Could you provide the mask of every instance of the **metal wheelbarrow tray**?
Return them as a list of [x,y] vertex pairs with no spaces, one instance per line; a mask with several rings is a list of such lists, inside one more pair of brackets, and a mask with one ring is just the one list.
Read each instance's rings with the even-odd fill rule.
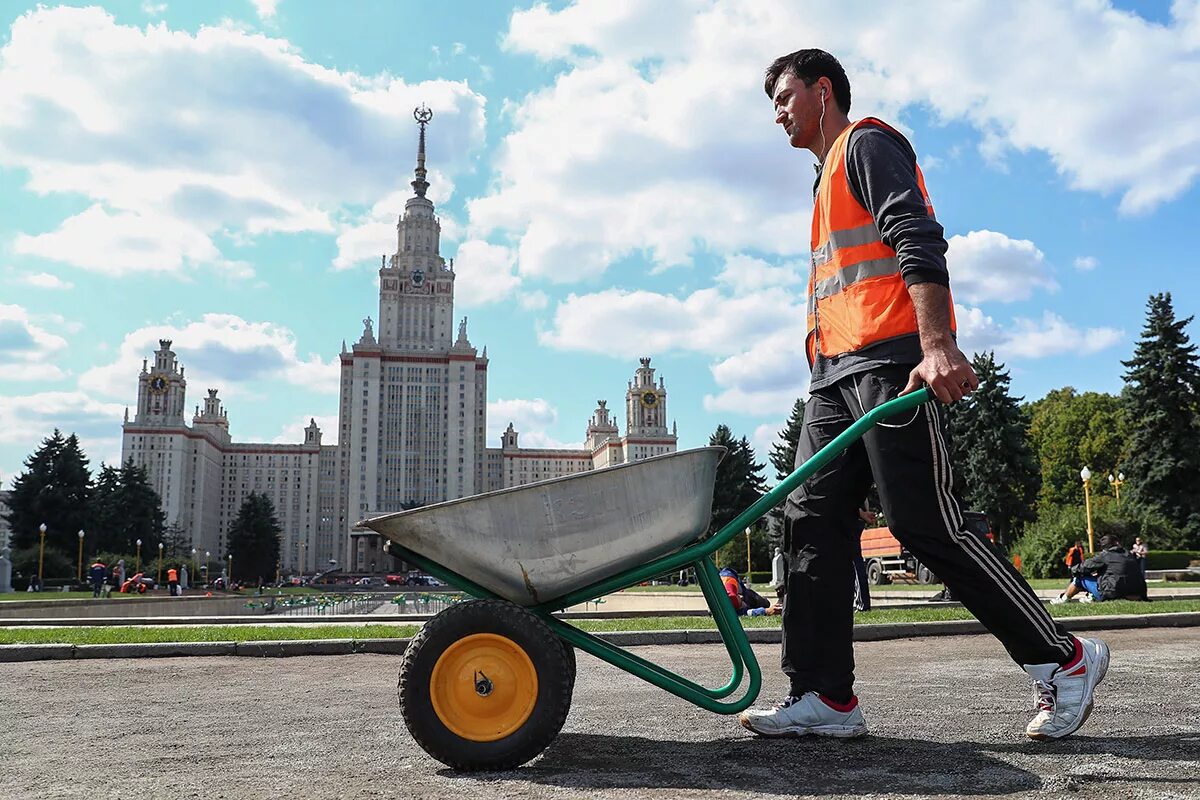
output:
[[[753,704],[761,688],[761,671],[711,558],[713,553],[763,516],[880,420],[911,411],[934,396],[925,388],[873,408],[720,531],[698,541],[709,526],[716,468],[724,448],[700,448],[365,520],[360,523],[393,541],[392,553],[480,599],[454,605],[429,621],[406,649],[398,683],[401,711],[411,735],[432,756],[457,770],[509,769],[533,759],[553,741],[567,716],[575,679],[575,647],[708,710],[731,715]],[[709,689],[556,618],[553,612],[685,567],[693,568],[731,660],[731,673],[725,685]],[[724,700],[744,685],[738,700]]]

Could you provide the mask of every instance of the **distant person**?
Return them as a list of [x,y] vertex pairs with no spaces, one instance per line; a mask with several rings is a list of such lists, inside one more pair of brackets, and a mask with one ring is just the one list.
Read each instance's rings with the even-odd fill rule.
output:
[[1144,579],[1146,574],[1148,555],[1148,549],[1141,537],[1135,537],[1135,542],[1130,551],[1133,556],[1137,559]]
[[1104,535],[1100,541],[1102,551],[1074,568],[1076,575],[1063,593],[1051,600],[1051,604],[1057,605],[1067,603],[1079,594],[1081,602],[1104,601],[1123,599],[1134,600],[1148,600],[1146,583],[1136,558],[1124,549],[1116,536]]
[[1074,544],[1068,550],[1063,560],[1069,571],[1082,564],[1086,556],[1081,541],[1077,539]]
[[775,547],[772,562],[772,572],[771,587],[776,593],[777,599],[781,604],[786,590],[786,559],[780,547]]
[[865,506],[857,511],[858,539],[857,552],[853,557],[855,572],[855,583],[854,606],[856,611],[863,612],[870,611],[871,603],[869,585],[865,561],[862,555],[861,538],[863,533],[868,525],[874,525],[877,521],[877,515]]
[[168,568],[167,576],[168,580],[169,596],[178,596],[180,593],[180,588],[178,572],[174,567]]
[[89,567],[89,579],[92,586],[94,598],[100,598],[108,571],[105,564],[98,560]]
[[[747,586],[735,570],[728,567],[720,569],[720,576],[725,589],[736,612],[740,615],[758,616],[764,613],[771,613],[772,604],[766,599]],[[765,610],[758,613],[751,613],[759,609]]]
[[189,580],[189,573],[186,563],[180,569],[180,591],[188,589],[190,585]]

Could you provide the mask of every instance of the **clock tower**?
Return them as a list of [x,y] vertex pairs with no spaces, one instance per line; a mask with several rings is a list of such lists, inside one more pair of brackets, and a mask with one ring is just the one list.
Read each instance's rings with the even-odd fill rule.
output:
[[154,364],[150,367],[145,359],[139,376],[137,409],[134,424],[141,425],[183,426],[186,383],[183,370],[179,365],[175,353],[171,350],[172,340],[160,339],[159,348],[154,354]]

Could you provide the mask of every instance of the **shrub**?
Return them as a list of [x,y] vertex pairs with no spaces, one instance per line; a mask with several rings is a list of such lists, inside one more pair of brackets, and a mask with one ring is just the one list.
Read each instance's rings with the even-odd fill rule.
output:
[[[1088,545],[1085,509],[1081,506],[1052,506],[1040,512],[1037,521],[1026,526],[1025,532],[1012,550],[1021,556],[1023,574],[1028,578],[1042,578],[1067,577],[1069,572],[1064,562],[1066,551],[1077,539]],[[1098,549],[1101,536],[1115,535],[1127,549],[1131,546],[1135,537],[1140,536],[1148,543],[1172,541],[1175,537],[1170,523],[1158,514],[1129,504],[1119,505],[1110,498],[1101,497],[1093,499],[1092,514],[1094,541]]]
[[1147,556],[1147,569],[1159,570],[1178,569],[1187,569],[1192,561],[1200,559],[1200,551],[1170,550],[1155,551],[1151,549]]

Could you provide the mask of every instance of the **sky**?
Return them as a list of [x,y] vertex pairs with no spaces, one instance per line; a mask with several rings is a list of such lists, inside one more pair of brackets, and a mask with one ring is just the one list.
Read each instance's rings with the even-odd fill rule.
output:
[[1148,295],[1169,290],[1181,317],[1200,312],[1192,239],[1200,187],[1200,0],[1165,2],[765,3],[748,0],[606,0],[537,4],[232,0],[50,4],[0,1],[0,481],[5,487],[52,428],[79,433],[93,466],[119,461],[121,416],[136,402],[137,374],[162,337],[171,339],[188,378],[188,408],[218,387],[236,441],[299,442],[311,417],[336,441],[338,352],[376,311],[379,257],[396,251],[395,223],[411,190],[417,133],[411,110],[422,103],[435,112],[428,134],[429,193],[442,220],[442,255],[456,260],[456,315],[468,317],[471,343],[489,352],[489,445],[511,420],[526,447],[579,445],[598,398],[618,408],[641,355],[664,376],[682,448],[704,445],[719,423],[748,438],[763,460],[809,378],[802,351],[813,155],[790,148],[762,88],[762,73],[776,55],[818,46],[841,58],[854,91],[851,117],[881,116],[911,137],[946,236],[961,347],[968,353],[992,350],[1011,372],[1013,393],[1032,401],[1061,386],[1116,393],[1143,323]]

